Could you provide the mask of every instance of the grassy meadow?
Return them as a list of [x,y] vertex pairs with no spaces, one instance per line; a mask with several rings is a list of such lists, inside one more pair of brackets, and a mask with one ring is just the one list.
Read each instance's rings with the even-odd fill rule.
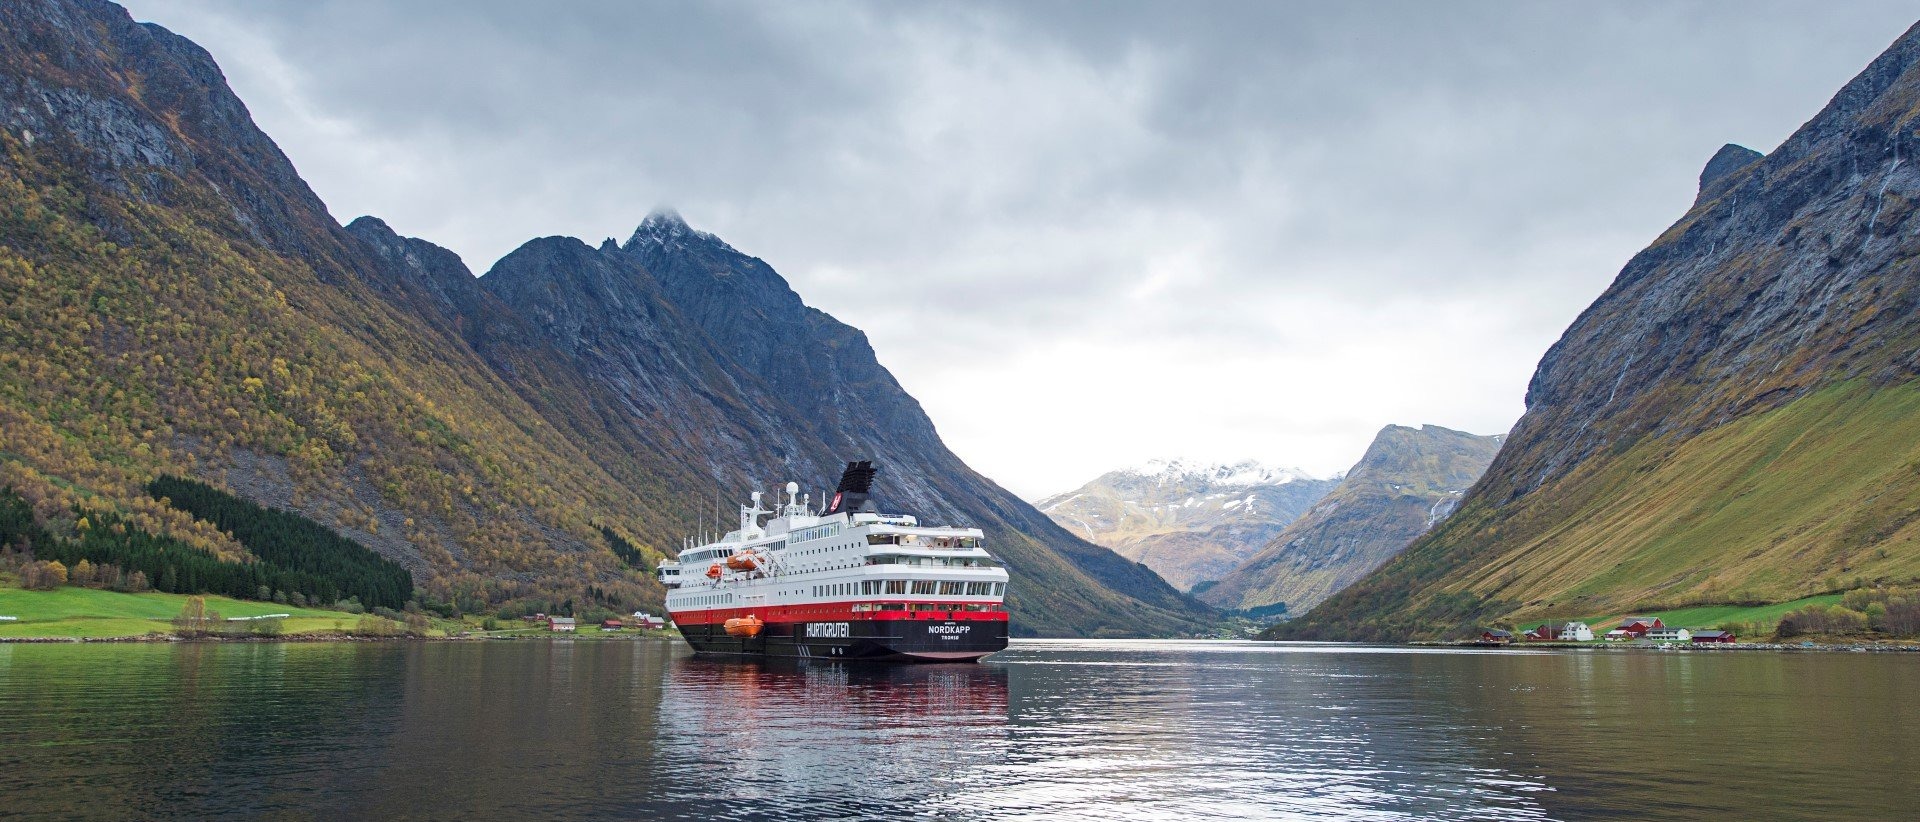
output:
[[[17,621],[0,622],[0,638],[19,637],[114,638],[171,633],[171,620],[181,612],[189,596],[156,592],[126,593],[88,588],[65,586],[47,592],[0,586],[0,616],[18,617]],[[207,607],[225,617],[252,616],[283,613],[292,615],[282,622],[284,634],[313,633],[350,630],[361,620],[361,615],[266,602],[246,601],[211,595],[205,597]]]

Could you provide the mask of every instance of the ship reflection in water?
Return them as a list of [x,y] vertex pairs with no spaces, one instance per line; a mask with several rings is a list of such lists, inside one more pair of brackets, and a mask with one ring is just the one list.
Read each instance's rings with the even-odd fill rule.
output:
[[695,660],[675,641],[79,646],[0,646],[0,814],[34,818],[951,820],[1904,818],[1919,787],[1920,655],[1486,652],[1202,642],[1021,642],[977,665],[876,666]]

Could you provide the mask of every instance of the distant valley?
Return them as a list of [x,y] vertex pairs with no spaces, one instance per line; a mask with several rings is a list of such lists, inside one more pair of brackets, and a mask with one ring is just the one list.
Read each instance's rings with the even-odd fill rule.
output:
[[1263,617],[1304,612],[1388,560],[1450,515],[1499,450],[1503,436],[1481,436],[1430,425],[1420,427],[1386,426],[1350,471],[1330,479],[1317,479],[1297,469],[1274,469],[1252,461],[1213,465],[1189,460],[1156,460],[1144,466],[1108,472],[1077,489],[1038,500],[1037,507],[1065,528],[1148,566],[1176,585],[1220,609]]
[[1168,459],[1103,474],[1077,489],[1036,501],[1039,510],[1073,533],[1148,566],[1182,590],[1219,578],[1240,564],[1288,524],[1302,515],[1335,487],[1337,481],[1316,478],[1296,469],[1275,469],[1250,461],[1231,464],[1209,464],[1190,460]]
[[1311,511],[1288,525],[1252,556],[1200,593],[1201,599],[1224,609],[1260,613],[1303,613],[1393,557],[1415,539],[1449,517],[1498,452],[1503,437],[1476,435],[1431,425],[1416,428],[1389,425],[1378,434],[1361,459]]

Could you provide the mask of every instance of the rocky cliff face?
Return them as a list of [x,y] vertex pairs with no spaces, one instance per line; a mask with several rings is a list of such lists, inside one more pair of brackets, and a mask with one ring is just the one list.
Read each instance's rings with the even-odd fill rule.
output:
[[483,288],[533,321],[554,343],[586,364],[585,371],[650,423],[666,451],[682,453],[731,496],[794,479],[812,488],[827,488],[849,456],[875,460],[883,470],[876,497],[887,508],[912,513],[927,521],[971,524],[987,529],[1017,580],[1012,600],[1026,633],[1172,631],[1197,624],[1202,607],[1180,595],[1150,570],[1074,537],[967,466],[945,449],[926,414],[878,362],[864,334],[807,305],[771,267],[666,212],[648,216],[625,245],[594,248],[566,237],[530,242],[501,260],[480,281]]
[[227,88],[213,59],[192,43],[97,0],[28,0],[0,5],[0,206],[14,216],[0,225],[0,357],[0,480],[23,490],[55,530],[72,529],[72,505],[120,509],[148,528],[185,532],[218,553],[241,549],[144,497],[142,483],[161,471],[203,477],[258,500],[303,511],[405,563],[430,592],[473,608],[520,597],[622,605],[658,601],[659,586],[609,550],[610,533],[638,544],[650,564],[706,514],[716,490],[737,494],[792,478],[811,485],[832,483],[844,458],[878,459],[887,500],[916,514],[985,527],[1014,575],[1015,628],[1025,633],[1169,633],[1195,627],[1207,612],[1143,567],[1075,538],[947,453],[918,407],[879,365],[861,334],[804,305],[773,269],[666,214],[650,218],[625,247],[559,238],[533,240],[477,279],[454,254],[365,217],[341,227]]
[[1227,610],[1275,609],[1279,605],[1301,614],[1380,565],[1451,514],[1467,490],[1478,480],[1500,448],[1501,436],[1480,436],[1431,425],[1418,428],[1387,426],[1377,436],[1361,459],[1326,497],[1200,595],[1203,600]]
[[1231,465],[1210,465],[1181,460],[1157,460],[1143,467],[1109,472],[1074,490],[1037,501],[1036,506],[1059,524],[1079,536],[1148,566],[1182,590],[1216,579],[1242,562],[1334,488],[1335,481],[1316,479],[1296,469],[1272,469],[1250,461]]
[[[1835,574],[1900,575],[1916,566],[1911,518],[1885,502],[1909,498],[1909,449],[1866,444],[1907,422],[1894,408],[1920,372],[1920,295],[1914,272],[1920,253],[1920,173],[1915,118],[1920,106],[1920,31],[1909,30],[1798,131],[1767,156],[1731,145],[1714,156],[1703,172],[1697,204],[1628,264],[1613,283],[1543,357],[1511,440],[1449,524],[1291,629],[1295,634],[1399,636],[1461,630],[1488,616],[1574,610],[1597,613],[1643,603],[1787,598],[1823,590]],[[1822,457],[1792,486],[1775,482],[1814,452]],[[1722,520],[1728,510],[1751,510],[1752,516]]]

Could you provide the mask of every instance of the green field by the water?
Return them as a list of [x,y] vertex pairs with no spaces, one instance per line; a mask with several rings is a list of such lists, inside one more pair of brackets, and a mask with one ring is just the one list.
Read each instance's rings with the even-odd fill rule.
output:
[[[172,619],[179,614],[188,599],[188,595],[148,592],[135,594],[79,587],[61,587],[48,592],[0,587],[0,616],[15,616],[17,621],[0,621],[0,637],[116,638],[170,633]],[[205,597],[207,608],[225,617],[245,617],[272,614],[290,614],[282,623],[283,634],[351,630],[361,617],[355,614],[209,595]]]

